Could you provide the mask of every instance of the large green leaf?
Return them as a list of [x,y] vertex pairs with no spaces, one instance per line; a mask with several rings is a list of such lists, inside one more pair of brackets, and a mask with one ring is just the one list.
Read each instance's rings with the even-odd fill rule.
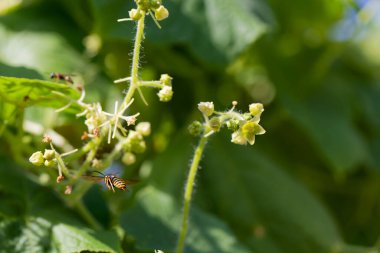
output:
[[[219,213],[238,228],[242,237],[257,241],[269,241],[283,252],[321,252],[328,249],[337,244],[341,243],[341,239],[337,229],[332,219],[321,204],[304,188],[289,177],[278,167],[257,151],[248,147],[235,146],[215,140],[204,161],[203,184],[207,185],[208,194]],[[259,244],[252,244],[253,248],[260,252],[266,252],[265,248],[261,249]]]
[[80,252],[84,251],[97,252],[122,252],[118,238],[115,232],[108,231],[102,232],[98,232],[88,231],[75,227],[63,224],[59,224],[53,227],[53,235],[52,237],[53,243],[58,250],[58,252]]
[[1,252],[12,252],[16,253],[20,252],[46,252],[50,247],[50,232],[51,223],[46,220],[42,218],[36,217],[31,217],[25,220],[17,219],[7,219],[0,216],[0,244]]
[[[343,174],[358,167],[366,163],[368,159],[368,148],[359,130],[355,125],[351,105],[348,101],[352,101],[357,96],[353,91],[348,91],[345,89],[346,83],[341,83],[335,79],[334,86],[329,85],[321,88],[307,99],[303,100],[296,99],[294,93],[292,98],[288,97],[284,100],[291,115],[309,135],[311,140],[314,142],[317,148],[321,153],[323,160],[338,174]],[[347,100],[350,96],[352,100]]]
[[[0,76],[0,96],[3,101],[23,107],[34,105],[46,106],[56,108],[62,107],[68,104],[72,100],[78,99],[80,95],[79,91],[65,84],[34,79],[21,78]],[[77,111],[81,109],[74,104],[72,108]],[[59,95],[53,92],[59,92]]]
[[[137,194],[137,203],[123,214],[121,223],[124,229],[137,240],[136,244],[138,248],[145,250],[154,249],[160,249],[169,252],[173,250],[177,241],[177,233],[180,227],[181,213],[181,208],[171,196],[151,186],[148,186]],[[186,243],[186,252],[202,253],[203,252],[229,252],[244,253],[249,251],[238,242],[229,228],[221,221],[213,216],[193,207],[189,224],[189,231]]]

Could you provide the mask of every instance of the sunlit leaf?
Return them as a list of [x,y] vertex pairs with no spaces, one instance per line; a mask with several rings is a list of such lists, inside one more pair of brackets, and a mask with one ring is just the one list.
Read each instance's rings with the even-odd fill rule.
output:
[[[23,107],[34,105],[46,106],[56,108],[63,107],[73,100],[78,99],[80,95],[79,91],[65,84],[34,79],[21,78],[0,76],[0,96],[3,101]],[[74,104],[73,109],[78,111],[81,109]]]
[[53,243],[57,248],[59,252],[80,252],[84,251],[97,252],[108,252],[113,253],[122,251],[120,247],[118,238],[115,232],[101,232],[87,231],[76,227],[63,224],[58,225],[54,226],[52,240],[53,238]]

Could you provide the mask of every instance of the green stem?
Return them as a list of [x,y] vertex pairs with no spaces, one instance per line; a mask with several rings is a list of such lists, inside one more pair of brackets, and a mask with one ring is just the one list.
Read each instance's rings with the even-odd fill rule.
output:
[[184,251],[185,241],[187,233],[188,224],[190,208],[195,179],[199,164],[207,139],[208,138],[203,135],[194,153],[194,155],[188,175],[185,187],[184,200],[182,223],[178,241],[177,246],[175,252],[177,253],[181,253]]
[[131,79],[130,86],[126,95],[124,99],[123,104],[120,108],[122,108],[130,102],[136,89],[140,89],[138,87],[138,79],[139,61],[140,57],[141,45],[144,35],[145,12],[142,12],[142,17],[138,20],[137,29],[134,46],[132,62],[131,75]]
[[98,222],[88,210],[82,201],[77,201],[74,206],[75,208],[84,220],[91,226],[95,229],[98,230],[102,227]]
[[157,88],[161,89],[163,86],[163,84],[159,81],[141,81],[138,83],[139,87],[148,87]]

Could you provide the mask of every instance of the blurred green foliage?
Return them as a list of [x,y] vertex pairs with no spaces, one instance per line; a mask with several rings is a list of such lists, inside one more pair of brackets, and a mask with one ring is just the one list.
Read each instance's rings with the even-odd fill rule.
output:
[[[42,124],[46,128],[51,128],[69,140],[65,145],[78,146],[84,126],[68,111],[56,115],[47,107],[56,108],[65,104],[50,95],[52,89],[66,89],[64,84],[0,77],[0,252],[151,252],[155,249],[171,252],[175,246],[179,226],[184,181],[195,142],[185,131],[191,121],[200,117],[195,105],[201,101],[214,101],[217,108],[228,108],[233,100],[240,102],[238,106],[244,112],[252,101],[266,104],[262,120],[267,135],[258,137],[255,147],[240,147],[230,143],[230,137],[223,133],[212,138],[207,147],[198,176],[186,252],[331,253],[362,253],[379,252],[380,218],[380,49],[380,8],[376,0],[359,1],[317,0],[308,1],[250,0],[166,0],[165,4],[171,16],[160,24],[164,27],[160,31],[150,19],[147,25],[142,65],[142,78],[156,79],[161,72],[173,76],[174,98],[169,104],[159,103],[154,91],[145,90],[150,105],[146,107],[138,97],[135,101],[143,121],[151,121],[153,132],[148,152],[141,156],[137,165],[123,168],[124,176],[141,177],[141,183],[132,189],[132,193],[109,192],[96,185],[85,195],[85,203],[105,229],[98,231],[91,230],[75,211],[63,204],[61,191],[48,169],[35,169],[26,162],[31,153],[41,149],[40,136],[30,129],[21,130],[26,121]],[[116,99],[121,99],[125,84],[113,84],[113,80],[128,75],[135,23],[117,23],[116,19],[126,17],[134,2],[130,0],[26,0],[0,2],[0,76],[47,79],[50,72],[75,73],[74,78],[81,80],[91,101],[101,101],[105,108],[112,108]],[[31,94],[28,87],[36,87]],[[79,95],[68,91],[74,97]]]

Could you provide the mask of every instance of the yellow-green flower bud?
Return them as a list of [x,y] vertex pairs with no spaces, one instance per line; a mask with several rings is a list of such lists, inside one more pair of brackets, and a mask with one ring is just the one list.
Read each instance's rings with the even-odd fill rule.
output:
[[239,145],[246,145],[247,143],[247,141],[242,134],[240,130],[238,130],[232,133],[232,135],[231,142]]
[[189,133],[194,136],[199,136],[203,130],[203,128],[202,124],[198,121],[195,121],[191,123],[188,128]]
[[151,133],[151,126],[149,122],[141,122],[137,124],[135,130],[139,133],[144,136],[149,136]]
[[167,74],[162,74],[160,78],[160,82],[166,86],[172,86],[172,80],[173,78]]
[[151,8],[156,9],[160,7],[162,3],[162,1],[160,0],[150,0],[150,4]]
[[250,145],[253,145],[255,141],[255,130],[257,123],[253,122],[246,122],[241,128],[241,133],[243,137],[247,140]]
[[129,12],[129,16],[132,20],[136,21],[139,20],[142,16],[142,14],[140,10],[138,9],[131,9]]
[[43,155],[41,151],[36,151],[38,152],[33,153],[29,159],[29,160],[33,165],[40,166],[44,163],[44,160]]
[[44,164],[45,166],[50,168],[51,167],[52,167],[56,165],[56,161],[53,159],[49,160],[45,160]]
[[141,153],[145,152],[146,148],[146,144],[143,138],[142,134],[136,131],[130,130],[127,139],[129,140],[125,143],[124,148],[124,150],[127,152]]
[[169,11],[162,5],[158,7],[155,11],[155,18],[159,21],[166,19],[169,15]]
[[251,119],[252,119],[252,115],[249,113],[244,113],[243,116],[243,118],[247,121]]
[[103,167],[103,163],[102,160],[96,159],[97,158],[93,159],[91,163],[91,167],[95,168],[96,169],[101,169]]
[[230,130],[234,131],[238,130],[239,126],[239,120],[235,119],[231,119],[227,121],[226,124],[227,128]]
[[219,131],[221,127],[221,123],[219,117],[214,117],[210,119],[209,124],[210,128],[215,132],[218,132]]
[[144,153],[146,149],[146,145],[145,141],[141,141],[138,143],[136,143],[132,145],[132,151],[138,154]]
[[43,158],[47,160],[51,160],[55,158],[55,151],[50,149],[45,149],[45,151],[43,157]]
[[213,102],[201,102],[198,104],[198,108],[204,115],[208,116],[211,116],[214,112],[214,106]]
[[40,175],[38,179],[39,183],[43,185],[47,185],[49,183],[50,177],[48,173],[44,173],[40,174]]
[[165,85],[157,94],[159,98],[159,100],[163,102],[167,102],[170,101],[173,95],[173,91],[171,86],[167,86]]
[[264,108],[262,104],[260,103],[253,103],[249,105],[249,110],[252,116],[256,116],[261,114],[264,110]]
[[128,152],[124,154],[122,158],[122,162],[126,165],[130,165],[134,163],[135,163],[136,159],[135,155],[132,153]]

